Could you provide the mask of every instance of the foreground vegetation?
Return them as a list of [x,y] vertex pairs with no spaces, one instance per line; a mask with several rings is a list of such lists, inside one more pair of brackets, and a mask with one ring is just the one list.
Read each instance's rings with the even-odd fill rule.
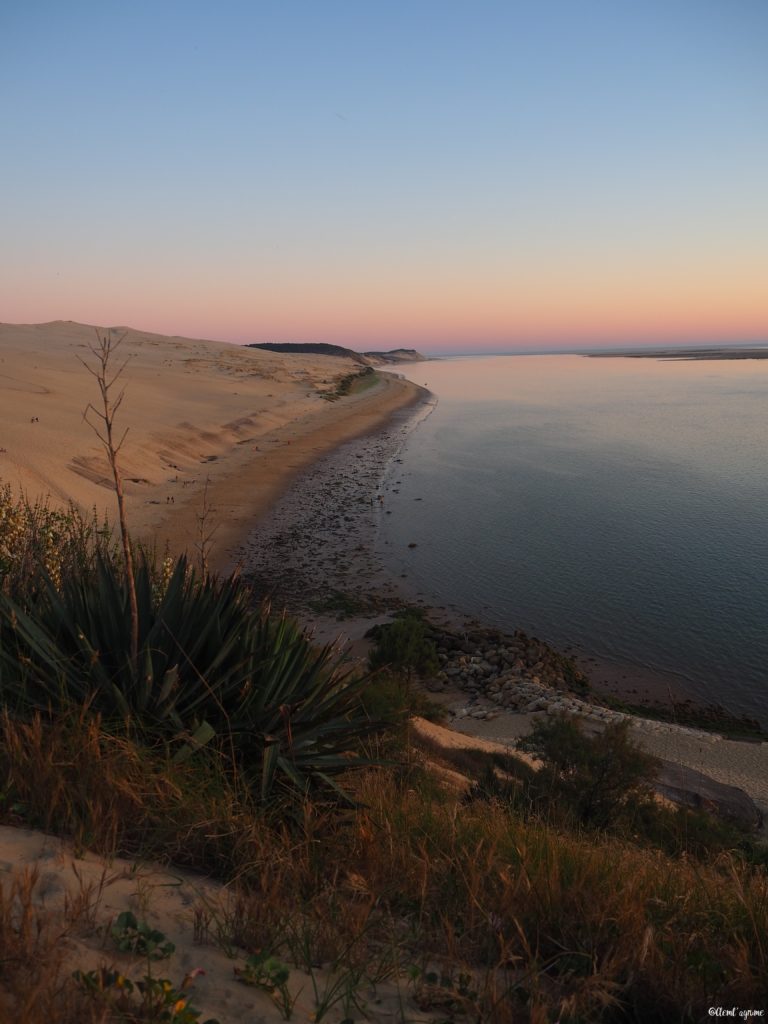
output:
[[[410,742],[405,722],[416,697],[412,678],[430,661],[416,625],[400,626],[388,658],[400,671],[361,683],[325,652],[315,652],[298,628],[251,604],[241,587],[144,554],[137,559],[140,637],[138,669],[131,663],[122,572],[106,528],[91,529],[73,512],[63,516],[8,495],[4,523],[16,523],[13,543],[0,541],[0,696],[0,820],[68,836],[76,848],[193,868],[232,884],[232,914],[211,928],[208,939],[247,957],[253,984],[268,980],[278,998],[283,974],[331,963],[351,992],[397,974],[409,979],[419,1019],[518,1022],[700,1021],[714,1005],[763,1007],[768,984],[768,882],[764,865],[751,862],[735,841],[676,817],[675,841],[661,841],[645,823],[649,766],[618,735],[602,748],[626,773],[620,782],[565,724],[534,737],[531,747],[549,766],[538,779],[518,764],[468,754],[447,763],[444,752]],[[123,991],[118,1004],[102,978],[80,979],[22,883],[0,899],[0,1010],[16,1023],[195,1020],[172,1015],[163,992]],[[469,780],[467,796],[442,785],[446,766]],[[119,941],[148,942],[138,922],[126,922]],[[32,531],[60,531],[51,548],[29,540]]]

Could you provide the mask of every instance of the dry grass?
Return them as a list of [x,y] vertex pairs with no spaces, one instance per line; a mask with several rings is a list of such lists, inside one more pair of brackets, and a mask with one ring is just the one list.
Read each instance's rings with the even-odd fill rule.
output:
[[[270,952],[306,968],[321,963],[346,971],[350,980],[408,970],[419,977],[417,991],[423,1007],[449,1006],[495,1024],[540,1020],[699,1020],[711,1004],[761,1006],[768,988],[768,885],[765,869],[749,867],[730,854],[704,864],[637,847],[614,838],[573,834],[522,820],[500,804],[483,802],[462,806],[446,799],[419,767],[382,768],[354,777],[360,807],[350,813],[306,803],[298,821],[266,816],[251,805],[225,766],[210,763],[174,768],[125,741],[102,735],[97,722],[80,713],[53,724],[0,721],[0,768],[7,780],[4,817],[54,830],[102,852],[150,856],[211,870],[236,880],[228,909],[200,908],[200,940]],[[0,990],[11,995],[28,984],[39,989],[45,970],[28,983],[24,955],[0,976]]]
[[108,1012],[78,990],[66,965],[68,937],[80,930],[87,915],[87,900],[69,907],[66,913],[57,916],[41,909],[34,893],[37,882],[37,874],[28,872],[5,885],[0,885],[0,1020],[23,1024],[41,1024],[48,1021],[57,1024],[107,1024]]
[[357,868],[372,892],[385,895],[404,912],[419,913],[422,946],[462,964],[508,963],[527,976],[526,990],[539,986],[541,997],[553,987],[567,991],[575,1012],[596,1015],[602,1001],[618,997],[644,1012],[704,1013],[714,997],[759,1001],[764,997],[768,975],[765,937],[768,927],[768,884],[764,870],[751,871],[730,855],[710,865],[693,864],[606,838],[583,837],[517,821],[500,806],[444,807],[414,789],[399,798],[388,780],[380,778],[366,793],[369,820],[379,833],[358,854]]
[[201,756],[194,762],[176,766],[156,752],[101,730],[98,717],[81,707],[50,722],[37,713],[28,722],[15,719],[6,711],[0,712],[0,768],[6,781],[1,807],[5,822],[24,824],[71,838],[77,850],[86,848],[108,857],[116,855],[159,860],[231,877],[248,864],[254,836],[262,827],[246,792],[223,759]]

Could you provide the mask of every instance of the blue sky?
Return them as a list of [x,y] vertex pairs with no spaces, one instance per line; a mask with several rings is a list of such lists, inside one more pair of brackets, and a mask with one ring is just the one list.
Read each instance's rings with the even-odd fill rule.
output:
[[4,244],[0,253],[0,319],[13,322],[64,318],[234,340],[310,340],[464,350],[585,344],[768,340],[768,5],[763,0],[493,3],[194,3],[6,2],[0,11],[0,179]]

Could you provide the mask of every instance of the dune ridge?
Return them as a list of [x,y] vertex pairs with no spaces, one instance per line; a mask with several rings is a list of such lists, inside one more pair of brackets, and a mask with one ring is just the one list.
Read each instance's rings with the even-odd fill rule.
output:
[[[294,476],[320,454],[347,439],[377,427],[395,410],[418,400],[421,389],[388,373],[377,374],[373,385],[333,402],[327,401],[343,378],[360,370],[354,360],[329,356],[289,355],[213,341],[166,336],[124,327],[113,327],[113,337],[123,338],[112,365],[127,361],[120,383],[126,392],[117,427],[128,432],[120,458],[131,526],[137,537],[151,537],[175,553],[195,544],[206,481],[212,522],[217,525],[211,563],[219,569],[232,568],[230,549]],[[79,360],[92,361],[89,348],[97,340],[94,326],[65,321],[25,325],[0,324],[0,392],[3,412],[0,442],[0,480],[60,504],[70,502],[114,516],[114,497],[108,464],[98,439],[82,418],[86,406],[97,399],[96,383]]]

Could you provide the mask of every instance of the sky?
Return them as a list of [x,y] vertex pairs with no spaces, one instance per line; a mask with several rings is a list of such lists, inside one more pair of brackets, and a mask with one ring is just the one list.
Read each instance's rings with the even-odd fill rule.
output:
[[240,342],[321,341],[366,348],[416,347],[425,352],[479,352],[625,345],[768,342],[768,3],[764,0],[215,0],[3,0],[0,4],[0,321],[28,323],[62,319]]

